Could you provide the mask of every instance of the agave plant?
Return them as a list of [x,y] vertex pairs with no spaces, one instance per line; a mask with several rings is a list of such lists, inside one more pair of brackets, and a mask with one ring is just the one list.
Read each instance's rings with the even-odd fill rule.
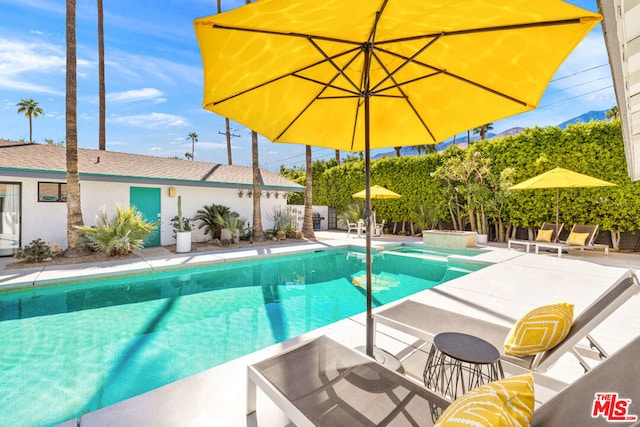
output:
[[145,239],[157,228],[157,222],[152,222],[145,220],[141,212],[137,211],[134,206],[126,208],[117,205],[115,215],[110,219],[106,209],[102,211],[101,215],[96,218],[96,226],[81,226],[77,228],[84,232],[85,236],[88,240],[91,247],[95,250],[112,256],[129,254],[134,250],[143,247]]
[[276,206],[271,213],[266,218],[273,223],[273,228],[272,226],[274,232],[285,231],[290,230],[295,221],[295,217],[283,207],[279,206]]

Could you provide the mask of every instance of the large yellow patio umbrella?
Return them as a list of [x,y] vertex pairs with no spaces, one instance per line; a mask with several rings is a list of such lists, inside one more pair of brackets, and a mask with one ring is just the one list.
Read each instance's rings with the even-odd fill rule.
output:
[[[260,133],[271,141],[319,146],[352,152],[365,151],[365,210],[370,213],[370,150],[376,148],[437,143],[456,134],[508,116],[534,109],[558,67],[581,40],[601,19],[600,15],[557,0],[261,0],[225,13],[197,19],[194,25],[204,65],[204,108],[234,120]],[[373,355],[373,327],[371,287],[371,232],[367,229],[366,244],[367,283],[367,355]]]
[[544,189],[556,188],[556,230],[558,230],[559,220],[559,197],[561,188],[588,188],[610,186],[615,186],[617,185],[594,177],[558,167],[556,168],[531,178],[513,186],[509,187],[509,190]]

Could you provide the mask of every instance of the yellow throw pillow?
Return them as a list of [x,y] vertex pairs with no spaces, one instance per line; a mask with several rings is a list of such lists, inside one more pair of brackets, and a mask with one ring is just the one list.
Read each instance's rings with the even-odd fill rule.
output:
[[553,233],[553,229],[548,229],[550,230],[539,230],[536,239],[536,241],[543,242],[551,242],[551,240]]
[[589,233],[583,233],[571,232],[567,239],[566,244],[570,245],[583,246],[585,245],[586,240],[589,236]]
[[573,320],[573,305],[566,303],[559,303],[537,308],[531,311],[521,318],[512,328],[506,338],[504,344],[504,350],[506,354],[518,356],[525,356],[534,355],[540,352],[548,350],[554,347],[566,337],[571,327]]
[[434,427],[453,427],[458,426],[462,427],[477,426],[497,427],[526,426],[530,425],[534,407],[534,383],[532,374],[526,374],[507,378],[489,383],[469,391],[455,401],[445,410],[437,421]]

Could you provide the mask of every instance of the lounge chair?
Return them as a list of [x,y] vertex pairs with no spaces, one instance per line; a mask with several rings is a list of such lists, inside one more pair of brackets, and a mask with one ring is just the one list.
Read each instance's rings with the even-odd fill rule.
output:
[[570,238],[573,233],[583,233],[587,234],[584,244],[572,244],[569,239],[563,242],[561,241],[555,243],[539,242],[535,242],[535,253],[539,255],[539,249],[541,248],[557,250],[558,257],[561,257],[563,250],[576,249],[580,249],[582,252],[585,249],[604,249],[606,255],[608,255],[609,246],[605,244],[597,244],[593,243],[597,235],[598,225],[579,225],[577,224],[572,227],[569,237]]
[[[591,371],[554,396],[533,412],[532,427],[553,426],[579,426],[583,427],[611,425],[639,425],[633,421],[640,421],[640,356],[640,336],[637,337]],[[610,396],[609,407],[606,400],[599,406],[595,417],[593,417],[595,407],[594,402],[598,392],[603,400]],[[624,404],[616,408],[617,414],[613,411],[616,400],[619,405],[623,399],[628,401],[628,405]],[[620,407],[625,407],[627,411],[622,411]],[[629,417],[625,423],[623,416]],[[608,413],[612,418],[608,419]],[[617,421],[611,423],[606,421]]]
[[[296,426],[361,426],[384,425],[433,426],[432,413],[440,413],[449,406],[450,402],[402,375],[386,368],[356,351],[336,342],[325,335],[302,343],[268,359],[248,367],[247,388],[247,417],[254,416],[256,409],[257,385],[274,402]],[[606,420],[592,417],[596,393],[616,394],[617,399],[628,399],[628,416],[640,415],[640,360],[637,356],[640,351],[640,337],[638,337],[535,410],[531,426],[549,426],[553,427],[607,425]],[[599,412],[605,414],[604,404]],[[256,420],[248,424],[257,424]]]
[[[556,223],[548,223],[544,222],[539,229],[539,231],[543,231],[552,230],[550,242],[554,243],[557,242],[559,236],[565,224],[560,224],[556,227]],[[527,253],[530,251],[530,247],[536,244],[538,240],[534,240],[508,239],[508,249],[512,249],[512,245],[520,245],[524,246]]]
[[[461,332],[479,337],[493,344],[500,352],[500,358],[506,371],[509,366],[514,373],[533,372],[544,373],[554,365],[563,354],[570,352],[575,356],[586,372],[591,369],[585,358],[597,359],[607,357],[607,353],[589,334],[592,330],[632,296],[640,291],[640,284],[634,273],[630,269],[574,319],[572,326],[566,338],[552,349],[533,356],[520,357],[504,354],[503,343],[511,328],[413,301],[407,300],[374,313],[374,323],[383,324],[431,343],[435,335],[444,332]],[[590,343],[590,349],[577,345],[584,338]],[[548,387],[557,389],[561,384],[549,382]]]
[[296,426],[327,426],[424,425],[431,422],[431,408],[441,410],[449,405],[448,401],[417,383],[385,367],[361,353],[340,344],[325,336],[321,336],[254,365],[248,366],[247,415],[256,412],[256,385],[260,387]]

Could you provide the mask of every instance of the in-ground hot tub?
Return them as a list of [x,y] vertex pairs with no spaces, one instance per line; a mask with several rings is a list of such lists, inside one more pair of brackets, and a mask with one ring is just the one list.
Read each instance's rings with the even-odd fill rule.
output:
[[477,236],[477,232],[463,231],[441,230],[425,230],[423,233],[423,242],[425,246],[437,248],[459,249],[476,246]]

